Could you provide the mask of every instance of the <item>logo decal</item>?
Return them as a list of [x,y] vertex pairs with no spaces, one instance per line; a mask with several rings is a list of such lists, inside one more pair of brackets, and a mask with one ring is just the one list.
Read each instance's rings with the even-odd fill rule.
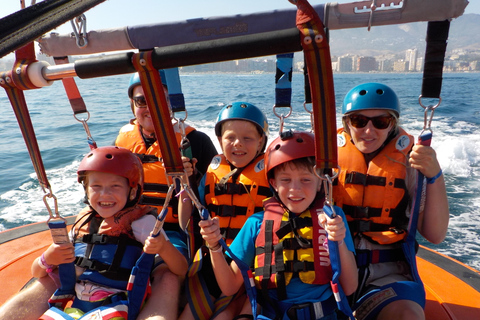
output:
[[401,151],[407,148],[409,144],[410,140],[408,136],[406,135],[401,135],[397,140],[396,145],[396,149],[400,151]]
[[259,161],[258,161],[254,168],[254,171],[257,173],[263,170],[264,170],[264,160],[263,158]]
[[216,156],[212,159],[212,160],[210,164],[210,167],[214,170],[216,170],[220,165],[221,161],[221,157],[218,155]]
[[346,145],[346,141],[345,137],[341,134],[337,134],[337,146],[340,147],[344,147]]

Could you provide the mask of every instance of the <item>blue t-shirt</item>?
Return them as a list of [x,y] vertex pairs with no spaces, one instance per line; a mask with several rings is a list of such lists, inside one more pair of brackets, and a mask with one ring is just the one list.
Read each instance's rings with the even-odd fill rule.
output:
[[[249,217],[244,225],[231,244],[230,248],[234,255],[248,265],[253,267],[255,255],[255,243],[260,230],[261,225],[263,221],[264,212],[258,212]],[[329,298],[333,293],[329,284],[321,285],[307,284],[302,282],[298,277],[294,277],[286,287],[287,295],[287,299],[282,301],[288,304],[297,304],[301,303],[323,301]],[[340,215],[345,222],[345,226],[347,230],[345,239],[344,240],[349,250],[355,253],[354,246],[346,220],[344,213],[339,207],[335,207],[336,213]],[[276,290],[269,290],[269,295],[273,300],[278,301],[277,297]]]

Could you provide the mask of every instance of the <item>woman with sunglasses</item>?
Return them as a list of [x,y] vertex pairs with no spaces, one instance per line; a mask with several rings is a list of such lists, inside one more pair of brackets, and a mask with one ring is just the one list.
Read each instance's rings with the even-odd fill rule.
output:
[[355,242],[357,266],[359,270],[359,286],[357,291],[352,297],[357,320],[370,319],[424,319],[425,292],[416,270],[414,237],[407,239],[410,212],[415,195],[416,169],[426,177],[426,197],[424,205],[420,210],[417,229],[427,241],[437,244],[444,240],[448,226],[449,212],[444,178],[434,150],[428,146],[414,145],[414,138],[398,126],[400,111],[399,101],[394,91],[387,86],[379,83],[366,83],[357,86],[347,93],[342,108],[344,128],[339,130],[338,139],[339,165],[341,169],[334,191],[334,198],[337,205],[343,208]]

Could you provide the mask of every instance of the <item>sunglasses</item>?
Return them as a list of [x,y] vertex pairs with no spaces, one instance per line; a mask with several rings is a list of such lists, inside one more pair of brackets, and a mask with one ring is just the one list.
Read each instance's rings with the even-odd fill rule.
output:
[[139,108],[143,108],[147,107],[147,103],[145,97],[146,96],[137,96],[132,98],[134,101],[135,106]]
[[350,123],[353,127],[358,128],[363,128],[367,125],[369,121],[372,121],[373,126],[377,129],[387,129],[392,121],[392,116],[390,115],[384,115],[373,117],[367,117],[363,115],[357,114],[356,114],[354,115],[347,116],[350,121]]

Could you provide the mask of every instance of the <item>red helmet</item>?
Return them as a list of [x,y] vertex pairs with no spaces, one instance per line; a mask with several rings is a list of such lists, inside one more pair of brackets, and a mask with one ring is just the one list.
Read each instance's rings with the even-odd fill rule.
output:
[[294,134],[285,138],[277,137],[267,148],[265,155],[265,170],[268,180],[269,176],[269,172],[275,167],[292,160],[315,156],[315,151],[314,134],[309,132],[293,132]]
[[93,150],[86,155],[81,162],[77,172],[78,176],[78,180],[81,184],[84,179],[84,175],[86,171],[94,171],[114,174],[124,177],[128,180],[129,185],[132,189],[138,185],[140,190],[143,188],[143,169],[141,161],[135,154],[124,148],[111,146],[106,147],[101,147]]

